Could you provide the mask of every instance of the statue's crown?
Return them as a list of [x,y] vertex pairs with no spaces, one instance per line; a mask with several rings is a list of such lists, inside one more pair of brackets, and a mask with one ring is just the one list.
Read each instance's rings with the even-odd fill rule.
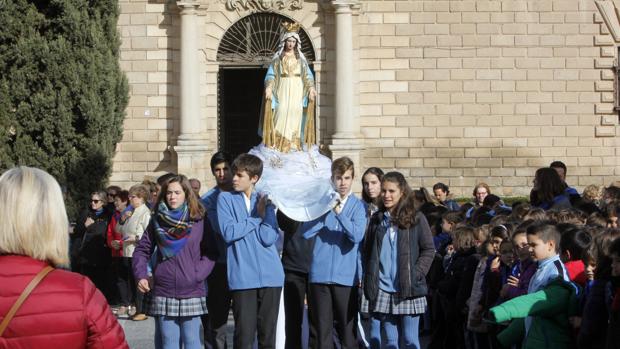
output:
[[283,28],[288,32],[298,32],[300,28],[300,24],[296,23],[283,22],[282,25]]

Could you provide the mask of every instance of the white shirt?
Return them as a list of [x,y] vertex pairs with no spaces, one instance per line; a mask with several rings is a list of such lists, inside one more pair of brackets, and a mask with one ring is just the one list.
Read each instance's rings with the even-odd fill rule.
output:
[[243,196],[246,206],[247,212],[250,213],[251,203],[251,199],[244,193],[243,192]]

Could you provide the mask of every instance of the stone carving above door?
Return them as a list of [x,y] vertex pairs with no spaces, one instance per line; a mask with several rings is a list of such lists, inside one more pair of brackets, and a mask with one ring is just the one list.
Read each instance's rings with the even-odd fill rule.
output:
[[303,7],[304,0],[224,0],[228,9],[233,10],[266,11],[283,10],[295,10],[302,9]]

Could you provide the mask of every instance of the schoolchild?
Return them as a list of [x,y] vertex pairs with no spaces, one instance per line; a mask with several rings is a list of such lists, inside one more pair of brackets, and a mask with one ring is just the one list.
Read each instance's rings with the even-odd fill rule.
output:
[[579,348],[583,348],[602,349],[606,348],[607,326],[609,320],[608,303],[611,294],[609,288],[612,277],[612,262],[609,252],[609,247],[614,238],[620,235],[620,231],[607,230],[596,233],[590,246],[583,254],[582,260],[586,266],[586,275],[588,279],[581,298],[581,314],[580,318],[572,318],[573,326],[579,328],[577,343]]
[[[152,297],[147,312],[156,318],[155,337],[155,348],[176,349],[183,347],[189,349],[201,348],[200,332],[201,316],[207,312],[204,282],[212,269],[214,263],[206,256],[202,247],[204,230],[203,224],[204,210],[198,198],[192,190],[188,180],[184,175],[174,175],[163,185],[147,230],[139,241],[133,253],[132,267],[135,278],[138,282],[138,290],[143,293],[151,292]],[[149,263],[153,260],[152,277],[149,276]]]
[[381,182],[385,173],[379,168],[375,167],[369,167],[364,173],[362,177],[362,188],[363,186],[362,197],[363,201],[366,203],[368,215],[369,217],[373,214],[378,210],[381,203]]
[[333,332],[334,324],[342,348],[348,349],[357,348],[355,322],[357,315],[357,286],[359,282],[357,275],[357,265],[359,245],[363,238],[367,222],[365,204],[350,192],[354,176],[354,165],[351,159],[343,157],[333,161],[331,169],[333,184],[338,194],[338,201],[332,210],[317,219],[303,223],[299,228],[307,240],[316,236],[309,278],[310,283],[308,305],[310,309],[310,322],[312,327],[316,329],[316,339],[310,342],[310,348],[333,349]]
[[511,269],[511,272],[507,279],[506,285],[504,285],[500,294],[501,300],[504,301],[526,294],[528,289],[530,280],[536,271],[537,267],[531,256],[527,239],[527,227],[533,223],[531,221],[527,221],[518,226],[513,234],[511,239],[514,248],[514,252],[517,258]]
[[470,297],[477,266],[480,259],[477,249],[474,228],[467,225],[463,225],[457,227],[454,233],[454,246],[455,252],[448,265],[443,279],[439,282],[437,296],[440,300],[441,309],[443,316],[443,331],[440,330],[433,333],[435,337],[431,340],[435,343],[439,342],[444,344],[440,347],[451,348],[465,348],[464,330],[466,325],[467,301]]
[[[481,308],[485,311],[501,302],[500,294],[503,287],[507,284],[508,278],[511,274],[511,268],[514,261],[514,252],[512,242],[505,238],[500,245],[499,250],[499,256],[491,260],[491,264],[486,271],[483,278],[483,294],[480,300]],[[504,327],[500,325],[491,325],[489,328],[489,343],[491,348],[502,348],[497,342],[496,336]]]
[[[366,170],[362,176],[362,199],[366,205],[366,212],[368,221],[374,213],[378,211],[382,201],[381,190],[381,185],[384,175],[383,170],[377,167],[371,167]],[[376,320],[372,318],[368,312],[368,302],[363,293],[363,287],[359,287],[360,309],[360,316],[359,336],[358,341],[362,347],[368,347],[370,338],[371,323]],[[363,270],[361,250],[358,259],[358,276],[361,281],[362,279]],[[380,328],[380,324],[375,324],[374,328]]]
[[508,227],[511,225],[505,225],[501,224],[491,228],[489,233],[488,240],[492,254],[489,255],[486,260],[486,265],[481,286],[481,290],[482,294],[480,304],[482,313],[486,313],[494,304],[488,304],[487,299],[492,292],[493,297],[496,298],[500,288],[495,289],[493,285],[489,284],[489,278],[492,273],[492,267],[498,268],[501,263],[500,245],[501,245],[503,241],[507,240],[509,236]]
[[610,245],[609,252],[611,259],[611,280],[609,289],[610,289],[611,298],[609,308],[609,318],[607,332],[607,338],[606,345],[607,349],[616,348],[620,342],[620,238],[616,238]]
[[495,253],[494,252],[489,240],[485,240],[477,249],[481,257],[476,268],[473,281],[471,295],[467,302],[468,310],[466,338],[471,348],[484,349],[489,348],[489,341],[488,337],[489,327],[487,323],[483,322],[482,306],[479,304],[482,297],[482,285],[486,268],[487,261],[487,257]]
[[262,161],[258,157],[248,154],[241,154],[232,163],[233,182],[233,191],[220,193],[217,202],[217,215],[220,232],[227,245],[227,278],[233,301],[233,314],[235,322],[234,345],[236,349],[250,349],[257,336],[259,348],[275,348],[276,336],[276,327],[281,291],[284,280],[284,273],[278,252],[275,244],[279,237],[275,206],[265,196],[259,197],[254,188],[262,173],[263,167]]
[[372,216],[364,247],[364,291],[369,303],[369,311],[372,315],[370,348],[398,348],[401,341],[405,348],[420,348],[418,333],[420,315],[426,311],[426,297],[428,290],[425,277],[433,260],[434,250],[430,228],[424,216],[416,212],[410,199],[411,191],[403,175],[397,172],[388,172],[382,180],[382,203],[378,212]]
[[570,228],[562,232],[560,244],[561,258],[568,272],[570,279],[582,287],[586,286],[587,277],[585,271],[585,266],[582,260],[582,255],[589,247],[592,241],[591,235],[583,229],[578,228],[570,224]]
[[[301,223],[292,219],[279,210],[277,214],[278,225],[280,229],[284,234],[284,238],[282,254],[282,263],[284,270],[284,276],[283,298],[285,318],[285,349],[293,349],[302,348],[308,346],[303,341],[302,330],[308,290],[309,271],[312,259],[312,251],[314,244],[314,239],[305,240],[298,229]],[[309,336],[313,337],[315,334],[314,328],[309,328]]]
[[512,241],[505,239],[500,245],[498,258],[493,259],[489,268],[484,276],[484,282],[486,285],[482,299],[480,301],[484,308],[488,309],[497,304],[500,299],[500,295],[501,291],[511,275],[512,267],[514,263],[514,250]]
[[215,247],[215,251],[209,250],[211,258],[216,261],[214,268],[207,280],[208,291],[207,304],[209,314],[203,318],[203,328],[205,332],[205,339],[213,349],[227,349],[226,333],[228,317],[232,300],[227,280],[226,255],[227,246],[220,233],[217,215],[217,200],[221,192],[228,192],[232,190],[231,156],[222,150],[212,156],[210,162],[211,172],[215,178],[216,185],[203,195],[201,199],[206,211],[205,232],[209,242],[207,245]]
[[533,257],[537,264],[537,270],[530,282],[527,295],[520,296],[492,308],[489,313],[491,319],[499,323],[512,320],[509,326],[497,336],[499,341],[505,348],[522,341],[522,349],[539,348],[569,348],[572,340],[569,318],[575,312],[577,305],[577,290],[575,285],[571,283],[566,270],[560,259],[559,250],[560,234],[555,226],[555,222],[543,221],[534,224],[527,229],[527,237]]
[[447,252],[447,248],[452,244],[452,240],[453,232],[458,223],[462,223],[464,219],[463,215],[458,212],[447,212],[442,215],[441,231],[433,237],[434,244],[436,249],[440,254],[445,255]]

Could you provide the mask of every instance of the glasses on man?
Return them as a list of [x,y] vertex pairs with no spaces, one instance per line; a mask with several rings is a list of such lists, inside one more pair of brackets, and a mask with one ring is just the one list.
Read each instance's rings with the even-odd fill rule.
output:
[[107,195],[113,198],[114,198],[119,194],[112,192],[108,192]]
[[102,200],[91,199],[91,203],[95,203],[96,204],[101,202]]

